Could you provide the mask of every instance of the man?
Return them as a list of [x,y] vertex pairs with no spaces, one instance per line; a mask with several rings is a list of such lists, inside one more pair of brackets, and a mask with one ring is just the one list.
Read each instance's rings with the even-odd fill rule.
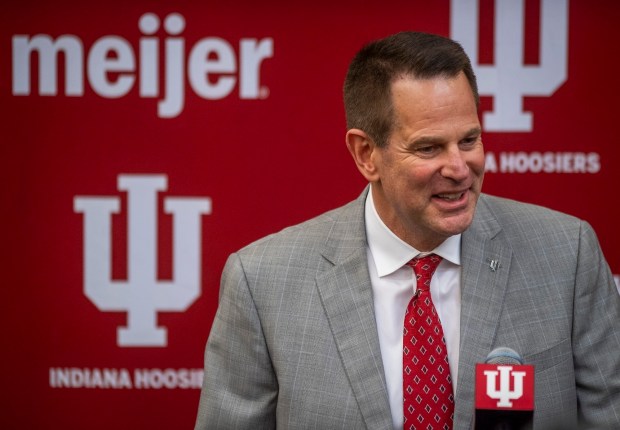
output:
[[[380,429],[405,428],[437,428],[472,429],[474,424],[474,369],[495,347],[511,347],[536,368],[535,429],[544,429],[557,424],[620,428],[620,299],[594,233],[586,222],[547,209],[481,194],[484,170],[484,154],[477,111],[477,87],[469,60],[458,44],[440,36],[411,32],[397,34],[367,45],[355,56],[345,80],[346,143],[357,166],[370,185],[355,202],[258,241],[230,256],[223,274],[219,306],[206,348],[205,377],[195,429]],[[426,392],[412,383],[428,371],[408,358],[417,341],[409,339],[412,311],[423,302],[429,307],[423,311],[439,336],[431,339],[442,374],[443,411],[427,417],[411,398]],[[424,283],[418,263],[435,260]],[[448,373],[440,364],[449,363]]]

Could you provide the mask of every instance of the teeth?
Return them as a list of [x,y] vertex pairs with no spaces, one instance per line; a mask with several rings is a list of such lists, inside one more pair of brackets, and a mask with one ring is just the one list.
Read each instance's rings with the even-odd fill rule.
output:
[[439,197],[446,200],[457,200],[461,197],[461,193],[457,193],[459,194],[441,194],[437,196]]

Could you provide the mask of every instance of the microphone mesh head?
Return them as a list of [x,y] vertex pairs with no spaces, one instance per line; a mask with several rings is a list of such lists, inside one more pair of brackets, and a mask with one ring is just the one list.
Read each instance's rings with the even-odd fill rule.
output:
[[523,360],[519,354],[511,348],[505,347],[498,347],[489,353],[485,361],[486,364],[509,365],[523,365]]

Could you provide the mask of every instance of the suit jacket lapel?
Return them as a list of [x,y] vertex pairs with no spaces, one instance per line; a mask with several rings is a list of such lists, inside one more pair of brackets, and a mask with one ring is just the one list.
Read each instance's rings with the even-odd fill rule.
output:
[[317,276],[317,286],[328,321],[346,373],[367,428],[372,429],[392,429],[392,422],[376,325],[371,285],[368,271],[366,251],[366,239],[364,221],[364,204],[366,191],[362,196],[340,213],[328,238],[323,255],[334,266]]
[[501,228],[497,220],[485,204],[484,196],[481,196],[473,223],[462,237],[462,267],[460,349],[458,379],[455,408],[455,429],[468,429],[472,427],[474,407],[475,364],[483,362],[493,346],[508,280],[512,251],[511,247],[499,234]]

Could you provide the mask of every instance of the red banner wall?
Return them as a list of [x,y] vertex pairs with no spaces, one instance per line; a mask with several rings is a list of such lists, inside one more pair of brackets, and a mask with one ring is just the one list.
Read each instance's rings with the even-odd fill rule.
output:
[[[229,253],[258,238],[356,198],[365,185],[344,145],[345,125],[341,97],[343,79],[350,59],[365,42],[402,30],[428,31],[471,41],[480,54],[473,58],[484,86],[481,114],[488,160],[484,191],[540,204],[583,217],[595,227],[613,272],[620,273],[618,209],[612,201],[620,178],[616,137],[620,83],[617,77],[620,6],[613,0],[515,0],[510,10],[501,9],[493,0],[392,1],[290,3],[238,1],[233,3],[177,1],[40,2],[24,0],[0,5],[0,155],[2,162],[2,337],[4,341],[1,428],[132,429],[193,428],[198,400],[204,346],[217,305],[220,272]],[[503,119],[496,122],[483,115],[492,111]],[[539,24],[548,18],[547,34]]]

